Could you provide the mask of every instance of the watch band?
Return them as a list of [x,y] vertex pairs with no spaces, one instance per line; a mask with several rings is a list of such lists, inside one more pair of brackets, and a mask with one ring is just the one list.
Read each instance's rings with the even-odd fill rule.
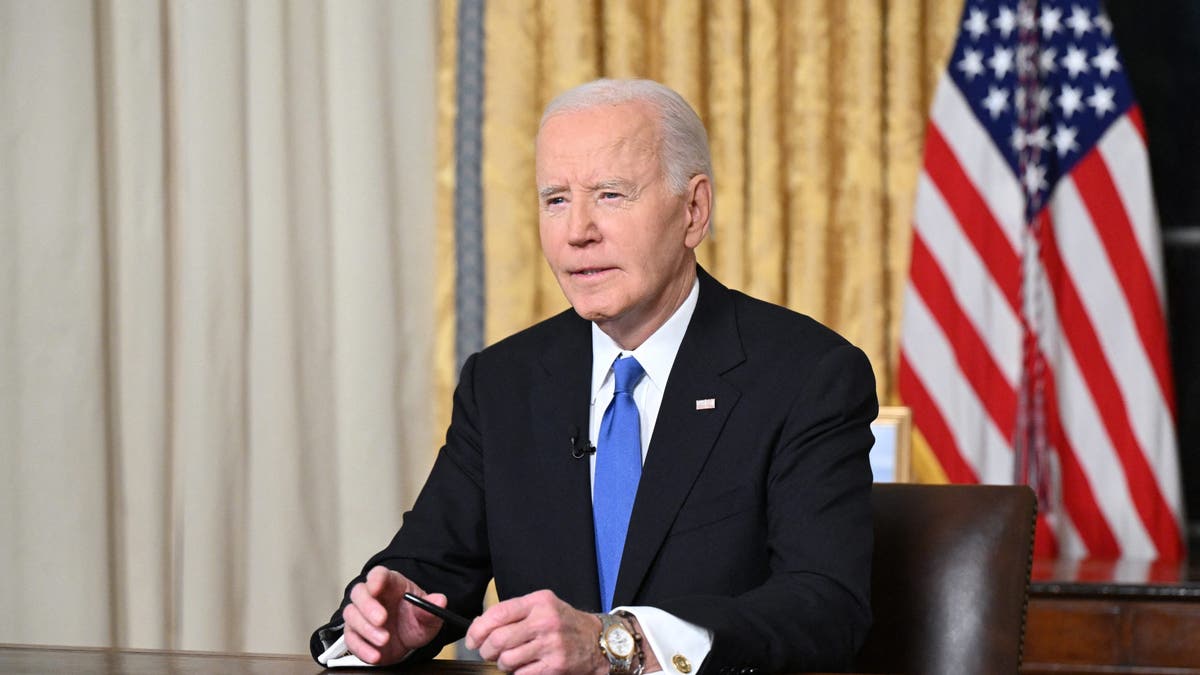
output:
[[645,661],[643,643],[643,636],[635,629],[635,618],[633,614],[624,610],[618,610],[613,613],[625,620],[628,628],[634,640],[636,661],[635,662],[635,668],[632,675],[642,675],[645,667]]

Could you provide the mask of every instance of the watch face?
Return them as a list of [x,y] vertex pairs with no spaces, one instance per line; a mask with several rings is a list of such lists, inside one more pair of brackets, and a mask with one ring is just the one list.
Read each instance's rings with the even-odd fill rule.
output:
[[624,659],[629,657],[633,654],[634,648],[634,640],[630,632],[624,626],[618,625],[609,628],[605,635],[606,646],[611,654],[615,657]]

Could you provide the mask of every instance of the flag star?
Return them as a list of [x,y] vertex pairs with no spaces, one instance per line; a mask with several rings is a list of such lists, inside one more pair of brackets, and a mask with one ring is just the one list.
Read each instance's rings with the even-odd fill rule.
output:
[[1049,146],[1049,128],[1045,126],[1039,126],[1034,132],[1025,134],[1025,141],[1026,145],[1038,148],[1044,150]]
[[1091,60],[1092,65],[1098,69],[1101,73],[1103,78],[1107,79],[1113,72],[1121,69],[1117,54],[1117,49],[1113,44],[1098,52],[1096,56]]
[[1062,10],[1055,8],[1050,9],[1044,9],[1039,21],[1044,39],[1050,39],[1053,35],[1062,30],[1061,19],[1062,21]]
[[964,52],[964,55],[957,65],[965,75],[969,82],[976,76],[981,74],[984,70],[982,55],[979,51],[967,48]]
[[993,21],[993,25],[1001,32],[1004,38],[1008,38],[1016,26],[1017,19],[1015,14],[1010,7],[1001,7],[997,18]]
[[1112,22],[1102,10],[1093,20],[1093,24],[1101,30],[1106,37],[1111,36],[1112,30]]
[[971,9],[969,18],[964,23],[964,29],[969,32],[974,40],[977,40],[988,31],[986,13],[977,8]]
[[1103,87],[1098,84],[1095,85],[1093,94],[1087,98],[1087,103],[1094,108],[1098,118],[1102,117],[1106,113],[1115,110],[1115,106],[1114,97],[1115,93],[1114,89],[1107,87]]
[[983,107],[990,112],[993,119],[998,118],[1008,107],[1008,90],[995,87],[989,87],[989,93],[982,103]]
[[1072,15],[1065,22],[1074,32],[1076,39],[1078,39],[1088,32],[1092,27],[1092,23],[1087,11],[1077,5],[1072,5]]
[[1056,59],[1057,55],[1057,50],[1051,46],[1039,52],[1039,65],[1040,71],[1044,74],[1055,72],[1057,69]]
[[1063,111],[1063,115],[1066,119],[1070,119],[1072,115],[1083,107],[1082,96],[1082,91],[1068,85],[1064,85],[1058,98],[1057,102]]
[[1088,71],[1087,56],[1085,51],[1073,45],[1068,48],[1068,53],[1062,60],[1062,65],[1068,69],[1071,78],[1074,79],[1080,74]]
[[1010,142],[1013,150],[1019,153],[1025,149],[1026,145],[1026,139],[1024,130],[1020,126],[1014,125],[1012,135],[1010,138]]
[[1045,179],[1046,175],[1046,168],[1036,163],[1031,163],[1026,166],[1022,180],[1027,193],[1031,194],[1036,193],[1045,188],[1047,184]]
[[988,65],[994,70],[996,79],[1001,80],[1012,70],[1014,63],[1014,55],[1012,49],[1004,48],[998,46],[994,51],[993,55],[988,61]]
[[1056,132],[1053,138],[1053,142],[1057,150],[1059,156],[1063,157],[1069,153],[1077,150],[1079,146],[1076,141],[1077,131],[1076,127],[1069,127],[1061,124],[1057,125]]

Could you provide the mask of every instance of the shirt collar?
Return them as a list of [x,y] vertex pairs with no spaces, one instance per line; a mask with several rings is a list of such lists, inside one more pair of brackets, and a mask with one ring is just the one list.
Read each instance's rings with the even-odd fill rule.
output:
[[[698,301],[699,282],[696,278],[687,297],[670,318],[636,349],[630,352],[644,369],[646,377],[661,391],[665,391],[666,382]],[[612,364],[619,355],[626,352],[593,322],[591,326],[593,360],[590,400],[594,403],[598,393],[608,377]]]

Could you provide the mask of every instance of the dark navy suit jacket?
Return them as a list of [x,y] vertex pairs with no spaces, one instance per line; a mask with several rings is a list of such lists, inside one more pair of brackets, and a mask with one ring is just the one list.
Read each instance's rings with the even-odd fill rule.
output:
[[[703,672],[822,670],[848,667],[870,624],[869,588],[872,535],[868,451],[874,440],[868,426],[878,412],[873,374],[864,353],[812,319],[725,288],[700,268],[699,300],[670,374],[643,468],[615,592],[614,605],[652,605],[713,631],[715,639]],[[430,592],[446,592],[451,608],[469,617],[479,613],[486,584],[494,576],[501,600],[547,588],[578,609],[599,611],[588,460],[572,458],[572,429],[588,429],[591,368],[590,324],[570,309],[471,356],[464,366],[454,399],[451,425],[427,482],[392,542],[363,568],[381,564],[400,571]],[[414,659],[431,654],[462,635],[447,629]],[[341,624],[340,611],[312,637],[314,655],[322,651],[319,634]],[[713,409],[696,409],[700,399],[715,399]]]

